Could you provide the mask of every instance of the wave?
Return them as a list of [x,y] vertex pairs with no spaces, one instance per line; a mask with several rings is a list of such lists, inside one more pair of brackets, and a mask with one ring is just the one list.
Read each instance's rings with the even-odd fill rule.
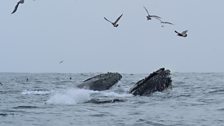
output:
[[7,116],[9,114],[5,113],[0,113],[0,116]]
[[44,95],[52,93],[50,92],[52,91],[44,90],[25,90],[20,94],[27,95],[31,95],[29,94],[34,95]]
[[12,108],[16,109],[30,109],[39,108],[36,106],[17,106]]

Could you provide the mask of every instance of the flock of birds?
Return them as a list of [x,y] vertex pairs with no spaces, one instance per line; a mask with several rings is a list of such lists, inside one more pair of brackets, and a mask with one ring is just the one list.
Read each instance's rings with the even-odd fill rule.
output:
[[[149,12],[145,6],[144,8],[147,14],[147,17],[146,15],[147,20],[152,20],[152,18],[154,18],[160,21],[161,25],[162,24],[175,25],[174,24],[170,22],[164,21],[161,20],[161,17],[160,17],[156,15],[150,15]],[[118,22],[121,18],[123,15],[122,13],[114,22],[111,21],[105,17],[103,18],[110,23],[115,27],[118,27],[119,26]],[[182,31],[184,32],[179,32],[175,30],[175,33],[177,33],[177,35],[183,37],[187,37],[187,34],[188,30]],[[163,25],[161,26],[164,27]]]
[[[148,19],[146,20],[152,20],[152,18],[157,19],[159,21],[160,21],[161,24],[175,25],[173,23],[161,20],[161,17],[160,17],[156,15],[151,15],[145,6],[144,8],[147,14],[146,18]],[[105,17],[103,18],[110,23],[115,27],[118,27],[119,25],[118,23],[121,18],[123,15],[122,13],[114,22],[111,21]],[[179,32],[175,30],[175,32],[177,35],[178,36],[183,37],[187,37],[187,34],[188,30],[182,31],[184,32]],[[14,9],[11,14],[14,14],[17,10],[20,4],[24,4],[24,0],[19,0],[14,8]],[[161,26],[164,27],[163,25]]]

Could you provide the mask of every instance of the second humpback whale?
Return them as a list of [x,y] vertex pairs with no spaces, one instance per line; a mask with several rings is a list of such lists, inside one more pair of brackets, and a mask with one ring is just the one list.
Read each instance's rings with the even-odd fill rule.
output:
[[147,77],[137,82],[128,92],[134,95],[145,96],[152,94],[153,92],[160,91],[160,92],[172,86],[172,81],[170,75],[170,70],[165,70],[165,68],[160,68],[160,69],[152,73]]

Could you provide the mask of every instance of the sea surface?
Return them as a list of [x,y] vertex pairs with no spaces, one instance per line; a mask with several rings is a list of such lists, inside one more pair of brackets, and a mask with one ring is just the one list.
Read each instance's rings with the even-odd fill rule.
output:
[[[0,73],[0,126],[224,126],[224,73],[172,73],[173,88],[162,92],[157,92],[148,97],[142,96],[133,96],[127,92],[133,85],[137,81],[147,76],[149,74],[122,74],[122,80],[112,87],[112,89],[105,91],[93,91],[75,88],[82,81],[100,73],[85,73],[81,74],[63,73],[45,73],[41,74],[33,73]],[[103,104],[97,104],[89,102],[92,99],[116,99],[114,98],[124,100],[124,102],[107,103]]]

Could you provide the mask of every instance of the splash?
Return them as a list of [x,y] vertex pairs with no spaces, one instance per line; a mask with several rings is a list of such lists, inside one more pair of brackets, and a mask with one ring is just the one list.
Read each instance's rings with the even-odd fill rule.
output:
[[82,103],[90,100],[91,98],[91,94],[95,92],[95,91],[88,90],[82,89],[68,89],[63,91],[57,92],[56,92],[51,96],[50,97],[47,101],[46,103],[48,104],[52,104],[71,105],[79,103]]
[[129,97],[134,96],[132,94],[124,93],[108,92],[102,92],[102,95],[108,97],[121,97],[119,98],[125,97]]

